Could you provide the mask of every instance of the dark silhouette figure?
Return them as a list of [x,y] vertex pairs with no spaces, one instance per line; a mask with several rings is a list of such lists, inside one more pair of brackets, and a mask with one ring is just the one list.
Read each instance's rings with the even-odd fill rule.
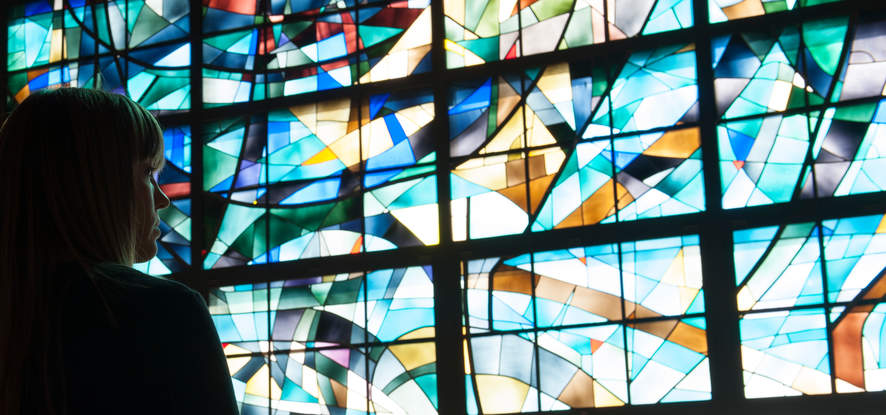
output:
[[0,414],[237,414],[237,408],[225,358],[202,296],[178,282],[150,277],[132,269],[131,264],[151,259],[157,253],[156,240],[160,235],[157,211],[170,205],[154,179],[164,160],[162,131],[152,114],[124,96],[88,89],[66,88],[35,93],[14,110],[0,129],[0,333]]

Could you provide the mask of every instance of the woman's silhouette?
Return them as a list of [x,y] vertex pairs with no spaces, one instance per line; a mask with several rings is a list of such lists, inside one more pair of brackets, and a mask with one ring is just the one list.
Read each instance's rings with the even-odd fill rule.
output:
[[217,336],[202,297],[180,283],[153,278],[131,269],[132,264],[153,258],[159,234],[157,212],[170,204],[154,179],[164,160],[161,128],[152,115],[128,98],[98,90],[64,88],[35,93],[14,110],[0,129],[0,279],[0,414],[79,413],[233,414],[237,410],[228,370]]

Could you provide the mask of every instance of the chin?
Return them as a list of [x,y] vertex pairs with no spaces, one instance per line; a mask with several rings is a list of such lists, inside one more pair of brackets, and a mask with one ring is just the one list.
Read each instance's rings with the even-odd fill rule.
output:
[[136,255],[134,263],[141,263],[146,262],[152,259],[157,253],[157,249],[156,245],[152,242],[151,248],[143,249],[139,249]]

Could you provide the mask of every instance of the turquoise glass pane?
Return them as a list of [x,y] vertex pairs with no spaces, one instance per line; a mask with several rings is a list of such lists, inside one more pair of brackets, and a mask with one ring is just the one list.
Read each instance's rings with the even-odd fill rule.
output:
[[12,8],[7,27],[8,39],[7,69],[12,71],[70,59],[75,59],[185,38],[189,32],[188,24],[189,4],[187,0],[168,0],[161,2],[140,0],[114,1],[108,3],[88,4],[83,1],[57,2],[46,0],[37,0]]
[[535,231],[611,222],[632,220],[700,211],[704,209],[704,199],[700,139],[698,129],[683,129],[597,141],[579,143],[566,161],[544,199],[532,227]]
[[704,211],[704,195],[701,154],[701,142],[697,128],[654,133],[630,137],[621,137],[614,139],[615,184],[618,208],[618,220],[622,221]]
[[683,236],[585,247],[539,252],[504,258],[490,258],[471,260],[464,263],[463,293],[467,310],[465,323],[473,334],[493,331],[569,325],[595,324],[632,319],[660,318],[666,316],[679,316],[704,312],[704,296],[702,288],[701,264],[698,236]]
[[[727,122],[717,126],[723,207],[732,208],[786,202],[803,198],[842,196],[883,191],[886,186],[881,172],[886,165],[880,147],[886,138],[883,127],[886,111],[883,103],[872,102],[786,116],[778,115]],[[812,157],[811,167],[807,157]]]
[[801,223],[736,231],[733,235],[738,308],[742,311],[813,304],[823,303],[822,272],[819,244],[818,227],[813,223]]
[[542,231],[560,227],[572,227],[590,224],[614,222],[616,213],[616,197],[621,198],[625,196],[625,189],[613,183],[614,169],[612,161],[614,156],[610,140],[578,143],[548,192],[541,208],[532,225],[532,231]]
[[705,330],[696,326],[703,325],[704,318],[669,320],[635,324],[624,328],[626,337],[628,368],[630,383],[630,404],[639,404],[711,400],[710,373],[707,352],[707,340]]
[[[434,336],[433,286],[430,267],[420,266],[358,273],[331,275],[259,284],[223,287],[210,291],[209,308],[228,360],[236,397],[242,409],[272,408],[291,411],[317,412],[344,409],[373,413],[407,412],[416,413],[435,413],[437,405],[436,382],[436,355],[433,342],[414,342]],[[268,351],[268,339],[274,353],[271,359],[259,354]]]
[[[43,88],[65,86],[97,88],[128,95],[149,110],[164,111],[186,110],[190,108],[190,80],[187,68],[190,64],[190,45],[180,41],[188,36],[189,4],[186,0],[170,0],[162,2],[133,0],[86,5],[83,1],[61,2],[35,1],[13,8],[8,25],[8,42],[7,69],[12,72],[9,76],[10,94],[16,102],[20,102],[33,92]],[[24,69],[28,72],[15,72]]]
[[507,2],[461,0],[448,2],[444,6],[444,24],[446,39],[446,59],[448,68],[458,68],[594,44],[655,33],[691,27],[693,23],[691,0],[651,1],[635,1],[619,0],[609,1],[606,6],[597,2],[574,2],[559,0],[543,0],[535,2]]
[[108,91],[126,95],[147,109],[159,112],[185,110],[190,109],[190,100],[189,53],[187,44],[174,44],[165,46],[147,48],[131,52],[129,56],[145,60],[129,61],[108,56],[77,62],[72,62],[10,74],[8,78],[9,91],[16,103],[21,102],[33,92],[46,88],[69,87],[99,88]]
[[884,51],[878,40],[883,37],[882,22],[868,22],[852,26],[845,16],[827,19],[808,21],[799,26],[786,27],[777,32],[734,34],[712,40],[715,93],[719,115],[730,118],[782,111],[830,102],[882,95],[886,76],[882,75]]
[[416,343],[372,346],[368,348],[368,355],[370,400],[369,405],[371,414],[398,413],[407,413],[436,414],[438,406],[436,360],[435,346],[433,342]]
[[[611,138],[613,134],[647,131],[697,121],[697,94],[694,46],[680,45],[635,53],[598,62],[588,61],[553,65],[469,83],[456,83],[449,97],[450,153],[454,158],[451,174],[453,235],[456,241],[526,232],[527,228],[538,231],[616,221],[697,212],[704,209],[700,140],[696,128]],[[605,136],[606,141],[580,142]]]
[[[647,51],[635,52],[629,55],[624,62],[619,62],[613,69],[614,78],[607,100],[593,116],[594,124],[606,125],[606,118],[610,118],[612,133],[627,133],[697,121],[698,116],[697,100],[698,98],[694,44],[665,47]],[[583,139],[609,135],[607,131],[592,124],[582,134]]]
[[430,70],[430,6],[428,1],[404,2],[350,8],[354,2],[302,2],[274,1],[267,3],[248,1],[239,3],[210,1],[204,19],[203,60],[204,103],[210,107],[320,91],[408,76]]
[[814,308],[797,310],[746,314],[739,320],[745,397],[752,398],[821,394],[832,393],[825,316],[823,310]]
[[432,95],[426,90],[371,95],[365,99],[347,98],[272,110],[265,114],[212,122],[204,130],[204,190],[209,192],[206,204],[209,228],[206,236],[210,249],[203,262],[206,268],[293,260],[320,256],[343,255],[405,247],[437,244],[439,240],[434,146],[430,129],[433,118]]
[[886,269],[886,235],[882,234],[886,228],[883,224],[883,214],[822,221],[823,233],[823,244],[827,276],[828,299],[832,302],[841,302],[880,299],[885,294],[880,286],[884,284],[882,275]]
[[803,114],[787,116],[778,115],[762,118],[756,118],[722,124],[717,127],[717,138],[719,147],[722,197],[723,208],[732,208],[786,202],[799,198],[801,191],[811,190],[812,181],[808,168],[804,169],[809,142],[808,118]]
[[[10,11],[7,27],[7,70],[12,71],[44,65],[48,63],[57,63],[65,59],[74,59],[92,56],[99,52],[100,45],[95,41],[94,31],[84,31],[79,23],[89,7],[80,6],[68,9],[54,8],[52,2],[46,1],[34,1],[14,7]],[[102,44],[103,51],[108,52]]]
[[504,264],[498,257],[467,261],[467,273],[464,277],[464,293],[469,327],[472,333],[493,330],[504,330],[524,328],[531,328],[535,319],[535,307],[533,303],[532,285],[532,275],[529,271]]
[[474,336],[467,341],[469,365],[466,369],[468,376],[468,408],[477,408],[484,413],[505,413],[562,410],[650,403],[701,400],[710,400],[710,382],[705,331],[694,326],[698,322],[687,320],[664,320],[633,325],[605,324],[585,327],[510,334]]
[[[255,355],[228,358],[235,394],[241,413],[259,413],[271,410],[289,413],[422,413],[435,414],[437,405],[434,343],[412,343],[414,344],[377,346],[370,348],[326,348],[315,350],[282,352],[276,354],[269,360],[267,356]],[[420,359],[413,356],[418,347],[422,350]]]
[[663,315],[672,316],[704,312],[704,294],[702,288],[701,260],[698,236],[684,236],[624,243],[621,244],[621,255],[623,291],[625,302],[625,312],[628,318],[659,317]]
[[[439,219],[436,192],[437,184],[435,175],[418,171],[428,168],[411,168],[397,174],[408,178],[401,180],[392,180],[384,185],[367,187],[362,199],[365,224],[365,250],[370,251],[381,251],[400,247],[436,245],[439,241]],[[368,174],[366,180],[373,179],[374,174]]]
[[627,349],[622,325],[609,324],[590,327],[544,331],[538,334],[538,358],[540,365],[540,379],[542,402],[549,401],[548,396],[556,400],[548,410],[594,407],[622,406],[629,402],[625,353]]
[[334,346],[343,347],[371,343],[399,341],[434,337],[434,313],[432,272],[429,266],[412,267],[370,271],[366,273],[345,273],[291,280],[223,287],[211,291],[209,305],[210,311],[227,355],[258,352],[270,338],[275,350],[301,350]]
[[725,118],[730,118],[781,111],[801,107],[807,104],[806,81],[799,67],[800,55],[807,51],[800,49],[800,30],[795,27],[788,27],[777,33],[758,33],[738,34],[712,39],[714,87],[718,113]]
[[266,283],[222,287],[212,290],[208,298],[208,308],[226,355],[240,355],[268,350],[268,298],[270,286]]
[[[357,413],[366,413],[368,403],[366,397],[367,350],[363,348],[344,349],[340,348],[326,348],[318,351],[291,351],[287,354],[279,354],[269,362],[269,367],[262,367],[254,376],[255,384],[265,386],[265,390],[261,391],[256,388],[250,390],[250,380],[246,384],[246,393],[244,403],[252,401],[256,411],[294,413],[331,413],[348,410]],[[251,391],[254,397],[249,400]]]
[[[266,168],[263,162],[267,126],[262,116],[255,116],[250,118],[238,118],[214,122],[204,126],[203,151],[203,191],[220,192],[267,184]],[[251,203],[255,198],[248,200],[242,193],[232,198],[238,201]]]

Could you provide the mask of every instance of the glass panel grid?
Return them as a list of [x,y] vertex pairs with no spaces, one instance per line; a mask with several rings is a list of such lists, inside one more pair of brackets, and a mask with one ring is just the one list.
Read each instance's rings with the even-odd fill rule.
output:
[[[688,45],[634,53],[618,62],[554,64],[512,76],[504,75],[453,87],[450,110],[453,235],[458,240],[703,211],[694,47]],[[216,128],[204,147],[205,209],[216,235],[204,235],[204,267],[230,266],[437,244],[437,201],[432,133],[433,103],[426,92],[421,98],[377,96],[338,104],[332,117],[320,120],[324,103],[244,118]],[[881,152],[886,105],[876,97],[885,95],[883,22],[854,23],[841,17],[805,23],[765,35],[736,34],[713,40],[715,85],[719,119],[717,128],[724,207],[732,208],[883,191]],[[495,338],[501,346],[528,343],[532,359],[520,363],[498,361],[498,371],[466,368],[469,412],[511,412],[710,399],[703,312],[682,285],[654,310],[643,304],[646,275],[625,276],[637,265],[627,244],[616,244],[619,316],[570,325],[542,291],[543,276],[533,253],[528,271],[513,263],[501,266],[495,279],[529,289],[528,300],[499,292],[486,316],[469,314],[472,332],[467,341],[475,352]],[[883,317],[879,230],[882,215],[736,231],[736,265],[745,384],[747,397],[884,390]],[[292,2],[230,2],[207,0],[203,6],[204,106],[211,107],[379,81],[429,70],[430,18],[428,2],[359,6],[351,1],[332,2],[309,10]],[[189,109],[188,13],[168,0],[159,9],[156,2],[114,2],[96,7],[72,0],[64,13],[48,2],[29,2],[8,30],[9,95],[18,103],[35,90],[61,85],[96,87],[127,94],[152,111]],[[436,405],[436,376],[426,365],[402,362],[432,343],[398,337],[401,352],[383,351],[350,340],[299,346],[258,334],[225,344],[225,351],[236,360],[238,401],[262,410],[387,412],[428,410]],[[545,0],[537,2],[445,4],[447,67],[455,68],[692,26],[690,0],[639,5],[620,1],[565,3]],[[165,130],[167,167],[157,180],[174,204],[164,212],[160,254],[143,269],[156,274],[175,272],[190,265],[190,131],[183,127]],[[828,1],[745,1],[740,4],[708,0],[712,23],[812,6]],[[349,147],[345,161],[315,128],[310,132],[324,147],[317,153],[308,139],[296,151],[286,143],[307,127],[305,113],[329,130],[348,129],[339,145]],[[256,284],[236,318],[259,327],[274,319],[262,301],[275,287]],[[364,370],[389,354],[400,362],[399,383]],[[299,386],[281,361],[296,362],[318,382]],[[598,366],[608,348],[626,362],[611,373]],[[567,360],[569,380],[538,373],[538,367],[558,367]],[[491,391],[511,393],[520,407],[500,408]],[[517,316],[495,320],[495,301],[506,302]],[[550,31],[563,34],[558,44],[536,34]],[[422,398],[402,404],[393,391]],[[79,13],[111,24],[94,26]],[[332,377],[351,367],[346,381]],[[600,204],[600,190],[612,189]],[[481,276],[472,288],[484,290]]]
[[748,229],[734,232],[734,254],[744,373],[745,395],[749,398],[882,390],[883,384],[879,350],[883,347],[878,331],[882,324],[881,303],[886,293],[883,276],[886,268],[881,245],[883,214]]
[[[739,33],[712,39],[715,96],[721,120],[717,127],[723,207],[732,208],[779,203],[808,198],[840,196],[881,191],[878,144],[882,139],[882,101],[878,103],[874,100],[883,94],[886,77],[861,75],[860,68],[876,68],[883,54],[872,41],[883,37],[882,23],[864,20],[851,24],[846,17],[834,17],[782,28],[776,31]],[[855,100],[830,108],[826,104]]]
[[204,136],[204,191],[207,198],[208,242],[211,247],[203,260],[206,268],[285,261],[321,256],[344,255],[414,246],[438,244],[435,153],[431,131],[433,109],[432,94],[423,90],[372,95],[365,98],[347,98],[284,108],[257,115],[219,121],[209,125]]
[[241,411],[248,407],[312,412],[347,408],[358,413],[386,413],[390,412],[435,413],[437,404],[433,285],[430,267],[422,266],[357,273],[331,275],[302,279],[224,287],[212,290],[209,306],[227,357]]
[[186,42],[189,31],[189,3],[185,0],[171,0],[156,2],[142,0],[89,3],[82,1],[58,1],[38,0],[12,7],[7,26],[7,60],[9,99],[17,104],[38,89],[65,86],[76,86],[102,89],[127,95],[148,109],[158,111],[186,110],[190,108],[190,80],[189,76],[190,44]]
[[843,0],[798,0],[794,1],[776,0],[747,0],[743,1],[727,0],[706,0],[708,5],[709,13],[709,22],[714,23],[768,14],[783,12],[828,3],[839,2]]
[[430,70],[431,26],[430,2],[426,1],[392,1],[369,5],[355,5],[351,2],[316,3],[304,2],[232,2],[210,1],[204,12],[203,62],[204,104],[210,107],[300,94],[398,78]]
[[883,126],[886,115],[886,101],[826,108],[818,111],[788,115],[781,114],[722,123],[716,128],[720,159],[721,185],[724,208],[732,208],[788,202],[795,200],[880,192],[886,184],[880,171],[883,161],[880,148],[886,140],[886,133]]
[[533,231],[696,212],[704,209],[700,137],[697,129],[688,128],[697,122],[697,91],[693,44],[637,52],[600,62],[586,61],[558,64],[455,85],[450,91],[449,108],[453,237],[457,241]]
[[687,236],[539,252],[512,257],[476,259],[463,262],[463,299],[466,309],[465,346],[467,350],[465,365],[469,413],[494,413],[525,412],[633,404],[711,399],[698,237]]
[[691,27],[693,23],[691,0],[680,0],[664,2],[615,0],[599,1],[577,1],[543,0],[535,2],[468,0],[447,1],[444,5],[444,16],[446,59],[446,68],[458,68],[542,53]]
[[[886,77],[879,69],[886,54],[882,45],[884,34],[882,20],[867,19],[851,23],[847,17],[832,17],[774,29],[768,32],[741,32],[712,39],[714,82],[718,113],[725,120],[775,112],[789,111],[815,105],[883,96]],[[868,75],[862,70],[875,70]]]

